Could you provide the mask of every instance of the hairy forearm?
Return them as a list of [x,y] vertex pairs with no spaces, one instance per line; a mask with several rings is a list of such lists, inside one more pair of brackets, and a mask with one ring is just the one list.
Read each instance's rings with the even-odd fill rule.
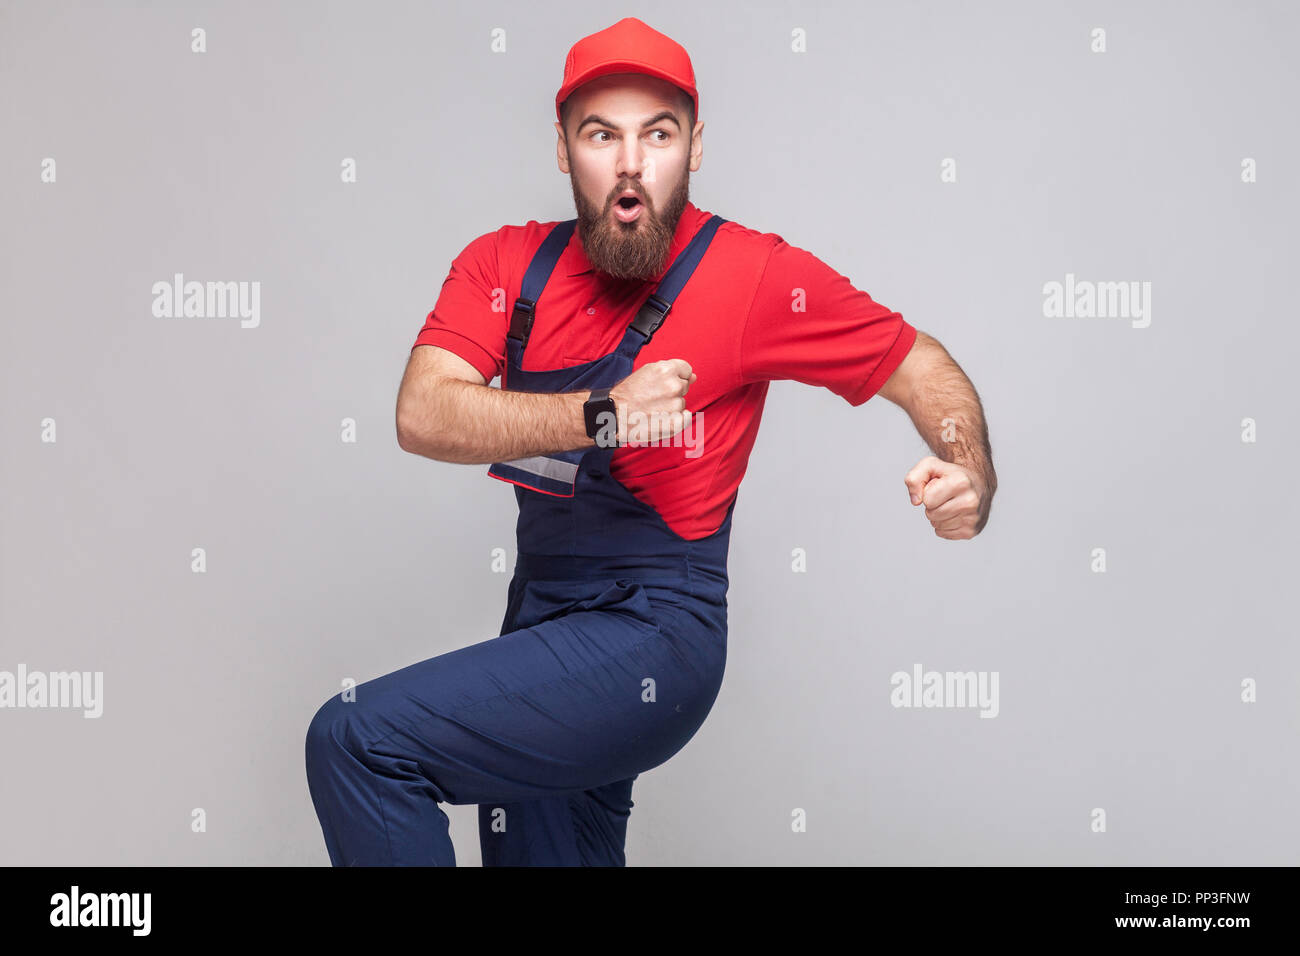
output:
[[504,390],[442,375],[425,377],[398,411],[398,442],[405,451],[442,461],[470,464],[491,463],[596,445],[586,433],[582,408],[590,390],[555,393],[533,393]]
[[955,361],[937,341],[927,336],[927,362],[922,372],[916,375],[905,408],[918,432],[936,457],[962,466],[982,476],[990,494],[996,489],[997,481],[982,404],[972,383]]

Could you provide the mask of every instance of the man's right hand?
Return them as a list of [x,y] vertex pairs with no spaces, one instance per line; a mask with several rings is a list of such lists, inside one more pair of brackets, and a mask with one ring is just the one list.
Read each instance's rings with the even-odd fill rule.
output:
[[618,441],[620,445],[663,441],[684,430],[690,422],[692,412],[685,410],[685,395],[697,376],[684,359],[666,359],[645,364],[612,388],[610,394],[618,411]]

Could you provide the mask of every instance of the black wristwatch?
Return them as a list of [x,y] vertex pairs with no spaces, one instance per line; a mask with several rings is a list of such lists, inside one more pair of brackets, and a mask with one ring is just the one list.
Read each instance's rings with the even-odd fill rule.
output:
[[[616,406],[614,400],[609,397],[610,387],[592,389],[590,396],[583,405],[586,429],[588,437],[597,438],[600,431],[609,420],[601,421],[601,415],[606,412],[616,416]],[[615,416],[613,420],[615,437],[617,434],[617,420]],[[610,445],[616,444],[617,438]]]

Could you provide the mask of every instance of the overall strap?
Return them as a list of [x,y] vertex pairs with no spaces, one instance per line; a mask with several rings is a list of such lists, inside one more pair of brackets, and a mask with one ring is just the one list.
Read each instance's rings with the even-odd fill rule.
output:
[[675,300],[693,274],[709,246],[717,229],[726,220],[715,214],[700,229],[670,267],[659,284],[643,304],[628,328],[637,331],[643,338],[637,343],[638,348],[647,343],[665,319]]
[[514,305],[507,337],[518,342],[521,349],[526,345],[534,319],[536,303],[547,283],[561,255],[567,246],[577,224],[577,219],[559,222],[545,238],[530,262],[521,283],[521,292]]

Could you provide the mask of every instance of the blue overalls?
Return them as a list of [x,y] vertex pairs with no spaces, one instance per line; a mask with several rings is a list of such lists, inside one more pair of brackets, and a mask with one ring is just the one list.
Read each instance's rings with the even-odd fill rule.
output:
[[[355,687],[355,701],[335,695],[318,710],[307,732],[306,757],[309,788],[333,865],[456,865],[442,802],[479,805],[479,834],[483,865],[625,865],[624,846],[633,779],[677,753],[702,725],[720,689],[726,657],[727,555],[733,503],[716,533],[687,541],[608,473],[613,448],[593,447],[491,465],[489,475],[516,484],[518,553],[500,636],[423,661]],[[662,322],[724,219],[714,215],[679,255],[610,354],[579,366],[530,372],[521,367],[537,301],[577,222],[572,220],[555,226],[530,263],[512,313],[502,388],[534,392],[556,392],[612,386],[631,373],[637,353]]]

